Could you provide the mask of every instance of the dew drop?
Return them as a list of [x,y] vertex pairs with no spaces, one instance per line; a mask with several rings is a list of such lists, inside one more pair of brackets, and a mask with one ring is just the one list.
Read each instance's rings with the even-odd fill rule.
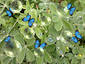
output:
[[59,52],[62,56],[63,52],[61,49]]
[[50,42],[53,42],[53,39],[52,38],[48,38],[49,43]]

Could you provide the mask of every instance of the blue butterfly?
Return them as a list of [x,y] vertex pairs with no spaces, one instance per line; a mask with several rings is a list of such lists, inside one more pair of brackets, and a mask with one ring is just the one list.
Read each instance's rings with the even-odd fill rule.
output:
[[40,45],[39,40],[36,40],[35,44],[35,48],[38,48],[39,46],[39,44],[41,49],[42,48],[43,49],[46,45],[46,43],[43,43]]
[[72,42],[73,40],[76,44],[78,42],[77,38],[73,36],[72,38]]
[[72,16],[76,8],[71,6],[73,5],[70,3],[67,5],[67,9],[69,10],[69,14]]
[[28,23],[28,24],[30,28],[33,24],[35,20],[34,19],[33,17],[32,19],[30,19]]
[[9,10],[6,11],[6,12],[9,17],[13,16],[13,13],[10,7]]
[[68,11],[72,6],[72,4],[70,2],[67,6]]
[[9,42],[11,38],[9,35],[4,41],[7,42]]
[[36,40],[35,44],[35,48],[38,48],[40,44],[39,41],[40,40]]
[[40,46],[40,48],[42,48],[43,49],[46,45],[46,43],[42,43]]
[[80,39],[82,39],[82,37],[77,29],[75,32],[75,36]]
[[73,14],[76,8],[74,7],[72,7],[69,12],[70,15],[74,15]]
[[77,29],[75,32],[75,38],[73,35],[72,40],[73,41],[76,43],[78,42],[78,39],[82,39],[82,37]]
[[23,18],[24,23],[25,22],[30,20],[31,16],[32,15],[27,15],[27,16]]

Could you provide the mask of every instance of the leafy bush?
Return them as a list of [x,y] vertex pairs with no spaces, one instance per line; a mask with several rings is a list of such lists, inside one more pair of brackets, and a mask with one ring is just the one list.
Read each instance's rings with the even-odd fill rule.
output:
[[[0,64],[84,64],[85,62],[85,26],[85,4],[84,0],[44,0],[46,1],[42,0],[0,0]],[[83,38],[82,39],[82,40],[77,43],[74,43],[71,39],[73,34],[74,34],[76,29],[78,29]],[[23,22],[22,19],[28,15],[26,14],[30,14],[32,19],[33,17],[35,20],[32,27],[30,27],[28,26],[28,22]],[[40,43],[44,43],[43,42],[47,43],[46,47],[43,49],[42,50],[39,48],[36,49],[34,48],[35,42],[38,38],[40,41]],[[67,5],[68,3],[72,3],[72,6],[76,7],[76,9],[72,16],[69,15],[69,11],[67,9]],[[11,43],[13,44],[13,48],[12,48],[4,42],[4,41],[7,36],[11,36]],[[14,14],[14,17],[11,17],[7,16],[6,11],[6,10],[10,8],[11,8]]]

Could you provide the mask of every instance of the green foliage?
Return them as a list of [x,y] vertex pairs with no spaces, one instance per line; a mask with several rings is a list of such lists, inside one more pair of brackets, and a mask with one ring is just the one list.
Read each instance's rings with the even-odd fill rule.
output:
[[[42,0],[0,0],[0,64],[57,64],[85,64],[85,4],[84,0],[44,0],[46,1]],[[71,39],[72,35],[74,34],[76,29],[78,29],[83,38],[82,39],[82,40],[77,43],[74,43]],[[32,26],[33,27],[29,27],[28,24],[29,20],[28,22],[23,22],[22,19],[28,15],[29,14],[32,16],[30,17],[35,19],[35,21]],[[35,42],[38,38],[39,39],[41,45],[44,41],[47,44],[45,48],[43,49],[38,48],[36,49],[34,48]],[[75,7],[76,7],[76,9],[72,16],[69,15],[69,11],[67,9],[67,5],[68,3],[72,3],[72,6]],[[13,48],[12,48],[6,44],[8,43],[4,42],[4,41],[7,36],[11,36],[11,43],[13,44]],[[13,12],[13,14],[14,17],[12,17],[7,16],[6,11],[6,10],[10,8],[11,8]],[[24,11],[21,10],[24,9]],[[59,2],[60,1],[62,2]]]
[[29,50],[27,50],[26,54],[26,58],[27,62],[33,62],[35,59],[34,53]]

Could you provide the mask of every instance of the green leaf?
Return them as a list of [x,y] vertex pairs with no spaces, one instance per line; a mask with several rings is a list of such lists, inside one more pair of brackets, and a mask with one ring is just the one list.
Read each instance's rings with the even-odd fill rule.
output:
[[43,57],[38,56],[37,58],[36,56],[36,64],[43,64]]
[[[62,20],[58,20],[56,17],[56,23],[55,21],[54,28],[58,31],[60,31],[61,30],[63,25]],[[61,19],[61,18],[60,17],[60,19]]]
[[[20,13],[21,9],[22,9],[22,5],[21,1],[14,1],[13,3],[12,1],[12,6],[10,6],[13,12],[16,13]],[[14,6],[15,5],[17,6]]]
[[78,51],[78,47],[73,47],[72,51],[74,55],[75,54],[78,54],[79,50]]
[[73,54],[71,53],[67,53],[65,56],[69,58],[69,60],[71,60],[73,56]]
[[19,41],[20,44],[23,45],[25,44],[23,36],[18,30],[13,30],[11,33],[11,35],[14,35],[14,39],[18,41]]
[[34,45],[35,41],[35,38],[31,38],[33,39],[25,39],[25,40],[27,44],[27,46],[31,46]]
[[59,36],[60,32],[56,31],[56,29],[55,29],[53,24],[50,24],[48,27],[48,35],[57,36]]
[[85,63],[85,59],[81,59],[81,64],[84,64]]
[[14,59],[9,63],[12,64],[16,64],[16,58],[12,58]]
[[19,41],[15,40],[14,39],[16,49],[15,50],[21,51],[22,50],[22,46]]
[[62,1],[61,4],[64,8],[65,7],[67,6],[67,1]]
[[60,55],[60,56],[65,54],[66,51],[67,53],[66,46],[67,46],[64,42],[58,41],[57,40],[56,45],[57,54]]
[[24,48],[21,50],[16,52],[16,62],[18,63],[22,63],[24,59],[26,51],[26,48]]
[[14,56],[14,52],[6,49],[4,51],[6,55],[13,58]]
[[80,64],[79,60],[74,57],[73,56],[71,63],[72,64]]
[[26,5],[26,10],[29,10],[30,9],[30,5],[29,0],[27,0]]
[[45,62],[51,63],[52,61],[52,59],[49,53],[45,51],[44,52],[44,56]]
[[[53,43],[52,45],[48,45],[45,49],[54,59],[58,56],[54,55],[56,54],[56,49],[55,51],[56,47]],[[52,61],[53,61],[53,60],[52,59]]]
[[9,57],[6,57],[6,59],[5,57],[1,63],[2,64],[9,64],[9,62],[13,59]]
[[[9,56],[4,55],[4,54],[1,54],[1,52],[0,52],[0,61],[3,60]],[[1,50],[0,50],[1,51]]]
[[38,28],[35,28],[35,32],[38,38],[42,39],[43,37],[42,31]]
[[67,58],[63,58],[61,62],[61,64],[69,64],[69,60]]
[[[85,4],[84,0],[80,0],[80,2],[82,5],[85,5]],[[85,6],[83,6],[83,7],[84,7]]]
[[57,7],[54,3],[50,3],[49,6],[49,7],[51,11],[52,15],[56,14]]
[[36,9],[30,9],[29,12],[29,14],[32,16],[30,17],[35,19],[35,23],[36,22],[37,18],[37,13]]
[[27,62],[32,62],[36,59],[35,58],[34,54],[31,50],[27,49],[26,54],[26,58]]
[[70,23],[66,21],[63,21],[63,26],[66,30],[70,30],[70,31],[74,32],[74,26]]

